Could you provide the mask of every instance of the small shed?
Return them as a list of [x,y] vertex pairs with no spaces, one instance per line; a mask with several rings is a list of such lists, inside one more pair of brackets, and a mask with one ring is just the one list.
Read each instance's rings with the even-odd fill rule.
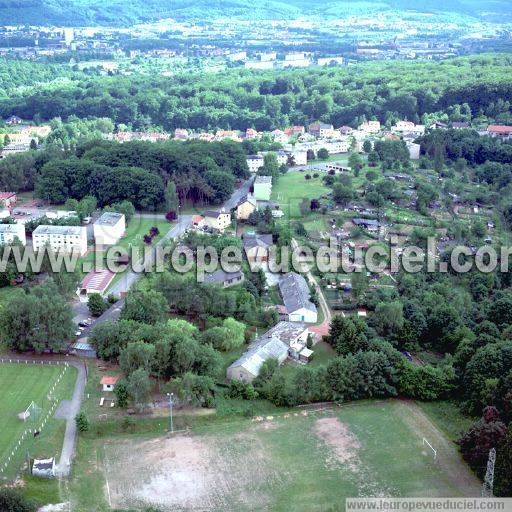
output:
[[119,377],[115,376],[103,376],[100,382],[101,386],[102,384],[102,389],[104,392],[113,391],[116,383],[118,381]]
[[304,347],[299,354],[299,360],[303,362],[309,362],[314,352],[306,347]]
[[47,478],[51,478],[55,476],[55,457],[45,459],[34,459],[32,466],[32,475]]

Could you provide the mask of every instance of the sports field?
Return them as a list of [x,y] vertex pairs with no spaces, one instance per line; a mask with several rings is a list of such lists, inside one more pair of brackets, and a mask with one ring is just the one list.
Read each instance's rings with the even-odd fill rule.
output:
[[[189,432],[178,432],[172,437],[111,439],[98,445],[93,459],[103,474],[106,507],[138,510],[151,505],[161,510],[216,510],[230,511],[268,510],[279,511],[344,510],[344,497],[361,496],[480,496],[480,484],[461,459],[454,444],[437,428],[418,406],[410,401],[362,402],[338,408],[297,411],[264,418],[247,419],[205,426]],[[437,451],[437,459],[423,441],[425,436]],[[76,503],[77,510],[87,510]]]
[[[62,446],[62,437],[65,426],[65,419],[55,419],[54,414],[59,410],[58,406],[62,400],[71,398],[76,377],[76,371],[72,366],[65,369],[64,365],[0,363],[0,431],[0,478],[12,478],[18,471],[28,452],[31,457],[55,456],[59,454]],[[23,439],[21,445],[17,446],[18,442],[24,431],[38,429],[46,417],[48,417],[39,437],[27,436]],[[18,414],[26,410],[33,401],[35,405],[30,416],[24,421],[18,418]],[[61,374],[60,382],[56,383]]]

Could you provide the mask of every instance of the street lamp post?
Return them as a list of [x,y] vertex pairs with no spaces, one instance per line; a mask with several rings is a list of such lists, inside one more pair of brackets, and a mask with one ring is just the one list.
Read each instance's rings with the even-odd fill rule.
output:
[[174,397],[174,393],[167,393],[168,399],[169,399],[170,415],[170,430],[172,434],[173,432],[173,409],[174,403],[173,401]]

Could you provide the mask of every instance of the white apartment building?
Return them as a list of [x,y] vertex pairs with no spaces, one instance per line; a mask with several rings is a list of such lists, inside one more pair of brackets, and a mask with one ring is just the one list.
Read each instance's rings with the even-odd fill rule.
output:
[[0,224],[0,245],[10,245],[17,239],[21,242],[24,247],[26,244],[26,235],[25,228],[24,224]]
[[74,251],[81,255],[87,253],[87,231],[86,227],[80,226],[67,226],[45,225],[40,225],[34,230],[32,235],[33,247],[36,252],[42,247],[49,245],[55,253],[61,251],[70,253]]
[[115,245],[124,234],[126,227],[125,215],[117,212],[104,212],[98,220],[94,223],[93,228],[95,243],[97,245]]
[[255,173],[261,168],[264,166],[264,159],[262,155],[249,155],[246,159],[248,168],[251,173]]

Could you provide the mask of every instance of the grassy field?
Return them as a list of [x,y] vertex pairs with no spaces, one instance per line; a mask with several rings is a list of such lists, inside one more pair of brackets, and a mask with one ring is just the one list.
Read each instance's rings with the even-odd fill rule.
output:
[[[344,498],[355,496],[479,496],[480,484],[463,462],[455,446],[420,407],[411,401],[361,402],[333,408],[281,411],[251,419],[209,420],[190,425],[190,429],[170,436],[155,437],[154,433],[116,435],[99,439],[81,438],[79,445],[78,461],[70,487],[72,510],[92,512],[114,509],[140,509],[150,505],[165,510],[268,510],[279,511],[344,510]],[[422,442],[425,436],[438,450],[437,461]]]
[[[65,423],[64,419],[55,419],[52,410],[54,402],[48,399],[50,392],[57,400],[57,404],[62,400],[71,398],[76,376],[76,370],[72,367],[68,367],[64,372],[64,366],[52,365],[5,363],[0,363],[0,388],[3,392],[0,396],[0,417],[2,421],[0,431],[0,469],[7,461],[8,465],[0,475],[5,478],[12,478],[18,471],[28,452],[33,457],[58,456],[61,449]],[[23,433],[26,429],[39,429],[43,420],[48,415],[48,419],[37,440],[30,436],[26,436],[21,445],[16,451],[9,463],[8,458]],[[34,421],[28,419],[25,423],[17,417],[18,413],[25,411],[32,401],[41,409],[38,420]],[[57,380],[62,373],[61,381],[56,385]],[[56,384],[53,392],[50,390]],[[35,420],[35,415],[31,416]]]
[[322,173],[318,178],[314,178],[307,180],[304,178],[306,173],[293,171],[279,177],[278,183],[273,186],[272,195],[272,200],[280,202],[280,207],[285,213],[285,219],[301,219],[299,205],[302,199],[306,198],[310,199],[317,198],[331,190],[324,186],[321,179]]

